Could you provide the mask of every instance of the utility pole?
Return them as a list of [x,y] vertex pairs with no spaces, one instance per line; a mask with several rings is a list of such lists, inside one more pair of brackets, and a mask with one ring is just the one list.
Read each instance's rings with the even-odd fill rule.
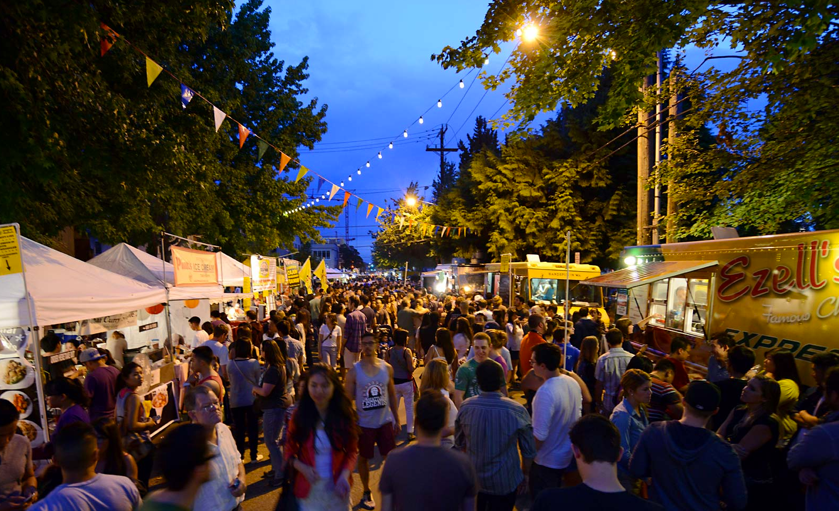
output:
[[[650,140],[648,136],[648,131],[650,120],[649,112],[642,106],[638,112],[637,164],[637,245],[649,245],[651,241],[650,220],[651,192],[648,188],[650,175]],[[642,96],[646,97],[647,91],[651,85],[652,79],[648,76],[643,79],[640,89]]]
[[[680,80],[681,76],[681,65],[678,61],[671,72],[669,79],[671,94],[669,100],[669,121],[667,142],[669,146],[675,143],[676,138],[679,136],[677,122],[683,111],[683,104],[679,102],[682,97],[678,90],[681,85]],[[673,194],[675,185],[671,177],[667,185],[667,206],[666,243],[674,243],[677,241],[675,237],[675,230],[676,226],[674,217],[678,210],[678,205],[675,200]],[[672,150],[668,148],[668,159]]]
[[662,133],[661,118],[662,106],[660,101],[662,70],[661,52],[656,53],[657,66],[656,75],[655,137],[654,166],[654,210],[652,224],[652,244],[659,244],[659,226],[661,206],[661,184],[660,169]]
[[455,152],[459,149],[455,148],[446,148],[444,145],[444,137],[447,130],[445,125],[442,125],[439,133],[440,143],[439,147],[431,147],[427,146],[426,149],[427,152],[440,152],[440,173],[441,179],[444,174],[445,168],[445,152]]

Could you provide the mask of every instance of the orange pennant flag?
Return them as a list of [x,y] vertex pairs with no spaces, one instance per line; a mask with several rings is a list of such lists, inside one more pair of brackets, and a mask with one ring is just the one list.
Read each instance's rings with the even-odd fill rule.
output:
[[371,213],[374,206],[372,203],[368,203],[366,218],[369,218],[370,213]]
[[282,152],[281,151],[279,172],[282,172],[291,159],[291,157]]
[[246,139],[250,133],[250,130],[249,130],[243,126],[244,125],[239,124],[239,141],[240,149],[242,148]]
[[100,56],[104,56],[110,49],[113,45],[118,34],[109,27],[103,23],[99,23],[101,28],[106,31],[106,35],[100,40]]
[[351,196],[351,193],[346,191],[345,190],[344,197],[343,206],[341,207],[346,207],[348,201]]

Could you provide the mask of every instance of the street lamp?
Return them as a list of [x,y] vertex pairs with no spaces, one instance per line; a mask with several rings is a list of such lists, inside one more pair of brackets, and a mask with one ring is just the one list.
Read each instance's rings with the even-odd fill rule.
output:
[[415,207],[417,204],[417,200],[415,197],[411,196],[407,196],[406,199],[406,204],[410,207]]
[[537,25],[531,23],[524,27],[522,31],[522,39],[526,42],[530,42],[536,39],[539,34],[539,30]]

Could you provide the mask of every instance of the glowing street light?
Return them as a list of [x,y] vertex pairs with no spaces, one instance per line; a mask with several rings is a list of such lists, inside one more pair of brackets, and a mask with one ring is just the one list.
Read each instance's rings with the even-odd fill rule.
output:
[[415,197],[411,196],[407,196],[406,199],[406,204],[410,207],[415,207],[417,204],[417,200]]

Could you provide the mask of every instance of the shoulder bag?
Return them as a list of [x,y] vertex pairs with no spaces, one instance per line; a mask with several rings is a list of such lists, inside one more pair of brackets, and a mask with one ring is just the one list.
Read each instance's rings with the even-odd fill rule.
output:
[[[250,384],[254,387],[259,387],[260,385],[258,383],[254,382],[244,374],[238,366],[236,359],[231,360],[232,364],[243,378]],[[253,410],[258,414],[262,412],[261,403],[261,396],[256,395],[258,396],[254,396]]]

